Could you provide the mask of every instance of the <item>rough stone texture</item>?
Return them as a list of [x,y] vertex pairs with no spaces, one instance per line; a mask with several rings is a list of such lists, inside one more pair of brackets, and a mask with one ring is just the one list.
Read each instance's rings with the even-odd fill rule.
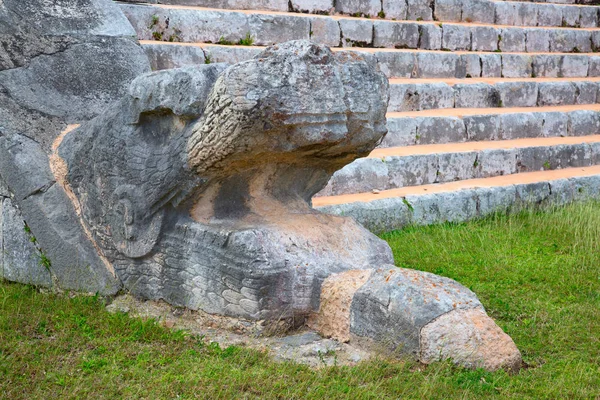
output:
[[460,22],[462,14],[463,0],[436,0],[435,3],[434,17],[437,21]]
[[373,44],[373,22],[368,20],[352,19],[341,19],[339,21],[342,37],[342,45],[346,47],[353,47],[358,44],[361,47],[367,47]]
[[504,52],[522,52],[526,51],[526,47],[525,30],[521,28],[503,28],[500,33],[499,44],[499,49]]
[[[495,20],[495,12],[494,3],[490,2],[486,0],[470,0],[463,3],[462,12],[462,21],[470,23],[477,23],[494,24]],[[437,10],[437,3],[436,8]]]
[[425,272],[399,268],[389,265],[376,269],[369,279],[355,294],[351,304],[350,333],[356,336],[371,339],[393,351],[414,355],[419,360],[420,352],[421,329],[439,317],[453,310],[467,310],[483,306],[471,291],[454,281]]
[[388,104],[388,112],[403,111],[413,111],[443,108],[454,108],[455,89],[444,83],[426,83],[424,84],[395,84],[390,86],[390,100]]
[[[387,80],[355,53],[332,54],[327,48],[299,40],[269,48],[254,59],[231,66],[222,73],[220,65],[202,65],[194,69],[162,71],[135,79],[127,96],[101,116],[67,135],[58,149],[68,168],[66,178],[80,207],[84,222],[123,282],[132,293],[145,298],[164,298],[170,303],[217,314],[254,319],[275,319],[307,315],[318,307],[321,281],[332,273],[364,268],[391,260],[390,247],[351,220],[322,215],[310,209],[309,199],[326,185],[333,172],[371,150],[386,131]],[[92,159],[97,168],[81,168],[82,160]],[[181,80],[194,83],[181,91]]]
[[193,65],[204,64],[206,61],[206,54],[202,48],[194,46],[176,46],[157,43],[143,46],[150,62],[150,66],[153,71],[183,67]]
[[481,62],[481,77],[498,77],[502,76],[502,56],[499,54],[483,54],[480,56]]
[[502,54],[502,76],[508,78],[515,78],[530,77],[532,74],[532,65],[533,59],[529,56],[521,54]]
[[383,11],[385,14],[386,18],[391,19],[402,20],[406,19],[407,14],[408,6],[405,0],[382,0]]
[[442,26],[442,49],[448,49],[453,51],[460,50],[471,50],[471,32],[468,26],[460,25],[453,25],[447,24]]
[[358,13],[365,16],[375,17],[382,10],[381,5],[381,0],[336,0],[335,5],[335,11],[346,14],[356,14]]
[[[153,3],[168,4],[188,6],[195,6],[216,8],[229,9],[265,10],[274,11],[289,11],[288,0],[205,0],[151,0],[146,3]],[[307,3],[314,3],[311,0],[296,0],[296,3],[304,4]],[[326,0],[314,0],[315,3],[320,3],[327,2]],[[131,2],[138,2],[137,0]]]
[[547,78],[557,77],[561,76],[560,67],[562,60],[562,56],[552,55],[536,55],[533,59],[532,73],[537,77],[549,77]]
[[548,52],[550,48],[550,35],[548,31],[544,29],[526,29],[526,52]]
[[479,26],[471,28],[472,40],[472,51],[494,51],[498,50],[498,41],[499,33],[498,29],[492,27],[488,27]]
[[433,19],[431,5],[430,7],[431,2],[428,0],[407,0],[408,7],[407,14],[407,20],[419,20],[430,21]]
[[121,8],[135,29],[139,39],[173,41],[216,43],[226,41],[232,43],[236,43],[250,35],[255,45],[270,45],[284,41],[300,39],[309,39],[310,33],[310,18],[288,14],[264,14],[256,13],[248,14],[240,12],[213,10],[168,8],[145,5],[120,4]]
[[[80,122],[92,118],[124,93],[129,82],[139,74],[149,70],[148,58],[134,40],[135,32],[116,4],[106,0],[60,1],[51,6],[40,0],[20,1],[8,0],[0,3],[0,119],[0,172],[13,195],[12,205],[19,213],[15,220],[25,220],[39,247],[50,262],[49,273],[41,271],[39,265],[33,266],[27,256],[23,260],[23,271],[13,271],[13,277],[29,277],[33,283],[47,285],[50,273],[60,288],[114,294],[121,285],[111,268],[98,254],[88,238],[66,193],[55,182],[48,156],[54,141],[67,124]],[[23,249],[22,242],[13,243],[16,249]]]
[[52,287],[52,278],[49,270],[44,267],[41,262],[41,256],[31,239],[30,235],[26,230],[26,226],[20,212],[15,206],[10,198],[0,198],[0,277],[11,281],[48,287]]
[[537,84],[533,82],[501,82],[495,85],[500,101],[499,106],[510,107],[532,107],[536,106],[538,94]]
[[294,11],[312,13],[322,13],[329,12],[334,8],[333,0],[292,0],[290,3],[291,7]]
[[482,83],[477,84],[458,84],[453,86],[455,93],[455,107],[460,108],[481,107],[498,107],[500,99],[498,93],[492,85]]
[[520,352],[510,337],[498,327],[482,308],[452,310],[442,315],[422,328],[420,335],[420,360],[426,364],[444,359],[460,360],[461,364],[465,364],[473,368],[482,368],[492,371],[505,368],[514,371],[520,369],[522,361]]
[[404,48],[414,49],[418,47],[419,37],[419,25],[414,23],[400,23],[385,21],[376,21],[372,23],[374,28],[373,47]]
[[539,4],[537,14],[538,26],[553,26],[557,27],[562,25],[562,7],[557,5],[549,4]]
[[341,32],[340,29],[340,25],[337,21],[327,18],[315,18],[311,20],[311,31],[310,40],[317,43],[322,44],[329,46],[339,46]]
[[346,342],[350,341],[350,309],[353,297],[356,292],[369,278],[373,271],[371,270],[353,270],[331,275],[325,279],[321,287],[320,303],[320,307],[317,313],[310,317],[308,321],[308,326],[320,332],[323,336],[333,338],[341,342]]
[[419,42],[419,48],[423,49],[432,50],[438,50],[442,48],[442,29],[438,25],[427,24],[419,26],[420,41]]

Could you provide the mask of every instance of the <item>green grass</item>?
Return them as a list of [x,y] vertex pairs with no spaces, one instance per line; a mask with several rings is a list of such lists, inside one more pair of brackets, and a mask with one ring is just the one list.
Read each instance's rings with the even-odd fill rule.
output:
[[477,293],[490,314],[518,345],[528,366],[513,377],[502,371],[494,373],[464,370],[446,362],[425,367],[409,361],[374,360],[352,367],[334,367],[316,370],[290,363],[273,363],[264,353],[233,347],[222,349],[179,331],[168,330],[156,322],[130,318],[124,314],[107,314],[100,298],[39,293],[34,287],[0,282],[0,397],[13,399],[24,398],[149,398],[236,398],[286,399],[307,398],[344,399],[437,399],[528,398],[600,399],[600,204],[588,203],[544,213],[526,212],[508,217],[498,216],[466,224],[413,227],[383,235],[393,247],[397,265],[429,271],[456,279]]

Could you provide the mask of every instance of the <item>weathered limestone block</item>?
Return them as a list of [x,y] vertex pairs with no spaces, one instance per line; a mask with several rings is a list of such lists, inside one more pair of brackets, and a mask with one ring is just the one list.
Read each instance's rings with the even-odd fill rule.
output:
[[420,20],[429,21],[433,20],[433,16],[431,6],[431,2],[428,0],[407,0],[408,9],[407,10],[407,20]]
[[417,129],[421,119],[419,118],[388,118],[388,133],[384,138],[379,147],[393,147],[411,145],[416,144]]
[[454,108],[454,91],[452,87],[444,83],[427,83],[425,84],[395,84],[390,87],[390,100],[388,104],[388,112],[405,111],[414,111],[443,108]]
[[516,26],[519,18],[518,15],[518,11],[519,3],[513,2],[495,2],[495,23],[501,25],[505,25]]
[[576,110],[568,113],[569,117],[569,121],[567,130],[568,132],[568,136],[593,135],[600,134],[600,115],[598,112],[589,110]]
[[[369,192],[373,190],[384,190],[387,188],[388,174],[388,165],[379,158],[361,158],[349,164],[334,174],[330,180],[331,186],[331,191],[329,195],[335,195],[353,193]],[[321,195],[318,192],[317,196]]]
[[595,7],[580,7],[580,13],[579,26],[582,28],[598,28],[598,9]]
[[481,77],[502,77],[502,56],[499,54],[480,54],[481,64]]
[[[329,13],[334,7],[333,0],[292,0],[290,3],[293,10],[298,12],[311,13]],[[287,12],[287,9],[283,10]]]
[[418,47],[419,39],[419,25],[415,23],[399,23],[388,21],[373,21],[373,47],[379,47],[396,48],[400,49],[405,48],[414,49]]
[[415,53],[409,52],[378,52],[376,55],[377,63],[385,76],[389,78],[393,77],[402,78],[410,78],[414,74],[416,62],[416,57]]
[[576,86],[571,82],[540,82],[538,86],[539,93],[538,100],[538,105],[543,106],[575,104],[576,94]]
[[[486,0],[469,0],[468,2],[464,2],[462,6],[462,22],[473,23],[494,24],[495,18],[495,10],[494,3]],[[437,9],[437,3],[436,1],[436,11]]]
[[495,85],[495,90],[497,91],[499,98],[498,106],[511,107],[535,107],[537,103],[538,91],[537,83],[533,82],[501,82]]
[[498,107],[500,103],[500,97],[493,85],[482,83],[476,84],[457,84],[453,86],[455,93],[455,107],[459,108]]
[[553,29],[549,31],[550,39],[550,52],[572,52],[577,46],[577,39],[575,30],[559,29]]
[[387,19],[405,20],[407,16],[408,6],[406,0],[382,0],[383,11]]
[[335,10],[338,12],[352,15],[357,14],[365,16],[373,17],[377,16],[381,9],[381,0],[336,0],[335,5]]
[[562,60],[562,56],[558,55],[544,54],[539,55],[535,55],[533,58],[533,66],[532,71],[535,77],[557,77],[561,76],[560,67]]
[[160,43],[143,46],[150,62],[150,65],[153,71],[183,67],[191,65],[204,64],[206,61],[206,55],[202,48],[194,46],[174,46]]
[[474,165],[474,177],[481,178],[506,175],[517,173],[516,158],[517,153],[515,149],[486,149],[479,152],[477,157],[477,161]]
[[388,170],[388,181],[386,189],[398,188],[408,186],[428,184],[434,183],[437,177],[438,161],[436,153],[429,155],[417,155],[401,157],[394,156],[385,158],[385,162]]
[[457,66],[459,63],[459,55],[452,53],[418,53],[416,56],[416,72],[415,77],[424,78],[440,78],[455,77],[457,74]]
[[562,6],[563,19],[562,17],[563,26],[574,27],[578,27],[580,18],[580,7],[576,6]]
[[455,25],[445,24],[442,28],[442,49],[448,49],[453,51],[460,50],[471,50],[471,32],[469,27],[462,25]]
[[497,115],[477,115],[473,116],[465,116],[463,119],[466,129],[466,134],[469,141],[479,141],[496,140],[500,138],[500,117]]
[[[462,16],[463,0],[436,0],[435,5],[434,16],[436,21],[461,22]],[[492,17],[493,19],[493,12]]]
[[329,18],[322,18],[316,17],[311,20],[311,27],[310,40],[317,43],[329,46],[339,46],[341,34],[340,31],[340,24],[336,21]]
[[499,44],[499,49],[504,52],[525,52],[526,48],[526,38],[525,34],[526,30],[522,28],[503,28],[500,33]]
[[565,55],[560,58],[560,73],[562,77],[583,77],[587,76],[588,70],[588,57],[584,55]]
[[551,4],[538,4],[537,10],[537,14],[538,26],[557,27],[562,25],[562,7],[557,5]]
[[438,50],[442,48],[442,29],[437,25],[429,24],[419,25],[419,32],[420,36],[419,47],[420,49],[433,50]]
[[526,52],[548,52],[550,48],[550,35],[547,29],[526,29]]
[[474,178],[474,165],[477,165],[477,152],[468,152],[444,153],[438,154],[438,169],[436,181],[430,183],[438,183],[449,182]]
[[417,142],[420,144],[449,143],[465,140],[466,135],[465,128],[462,119],[455,117],[427,117],[420,120],[417,131]]
[[517,78],[530,77],[532,73],[532,69],[533,57],[523,54],[502,54],[502,76],[508,78]]
[[598,84],[594,82],[576,81],[572,83],[576,89],[576,93],[575,104],[592,104],[596,103],[597,97],[598,88]]
[[479,26],[471,28],[472,40],[472,51],[494,51],[498,50],[498,46],[499,30],[493,27],[488,27]]
[[356,19],[352,19],[348,18],[339,20],[339,24],[342,37],[342,45],[345,47],[352,47],[356,46],[363,47],[368,47],[372,45],[373,41],[373,22],[368,20]]
[[531,137],[542,137],[542,121],[539,116],[533,113],[512,113],[510,114],[504,114],[500,115],[500,123],[501,127],[500,132],[500,138],[506,140]]
[[463,64],[465,68],[465,78],[476,77],[480,77],[482,72],[482,63],[479,54],[461,54],[460,60],[461,64]]
[[567,129],[569,121],[569,117],[568,114],[560,112],[547,112],[545,113],[541,113],[540,117],[542,120],[542,135],[545,137],[558,137],[567,136]]

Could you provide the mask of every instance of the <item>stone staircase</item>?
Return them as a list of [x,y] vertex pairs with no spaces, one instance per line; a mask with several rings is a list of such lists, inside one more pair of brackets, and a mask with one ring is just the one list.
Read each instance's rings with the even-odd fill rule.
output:
[[600,52],[600,7],[591,5],[553,4],[565,1],[529,2],[480,0],[289,0],[157,0],[146,3],[120,2],[120,6],[133,25],[154,69],[158,70],[202,63],[224,62],[233,63],[252,58],[267,46],[288,40],[308,39],[331,46],[333,51],[357,52],[379,67],[391,81],[387,137],[367,158],[359,159],[336,173],[326,188],[313,199],[313,206],[336,214],[351,215],[372,230],[390,230],[410,223],[425,224],[443,221],[458,222],[496,212],[504,212],[530,203],[563,203],[600,196]]

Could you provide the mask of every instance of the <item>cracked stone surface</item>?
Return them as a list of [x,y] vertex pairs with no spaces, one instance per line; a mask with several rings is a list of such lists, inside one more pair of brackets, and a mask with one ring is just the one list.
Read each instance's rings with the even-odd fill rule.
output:
[[[81,122],[90,119],[123,94],[130,81],[139,74],[150,70],[144,51],[135,42],[135,32],[117,5],[105,0],[63,0],[50,7],[45,0],[7,0],[0,3],[0,177],[5,183],[10,199],[3,202],[4,210],[12,210],[12,225],[17,227],[19,218],[26,221],[39,249],[27,249],[16,233],[10,250],[11,262],[4,258],[3,275],[8,279],[50,286],[108,294],[115,293],[121,286],[111,266],[104,262],[87,236],[66,193],[56,184],[48,156],[55,140],[68,124]],[[49,271],[40,267],[40,253],[32,262],[33,254],[39,250],[50,262]],[[4,244],[9,245],[9,236],[5,235]],[[18,263],[23,270],[13,270]]]

